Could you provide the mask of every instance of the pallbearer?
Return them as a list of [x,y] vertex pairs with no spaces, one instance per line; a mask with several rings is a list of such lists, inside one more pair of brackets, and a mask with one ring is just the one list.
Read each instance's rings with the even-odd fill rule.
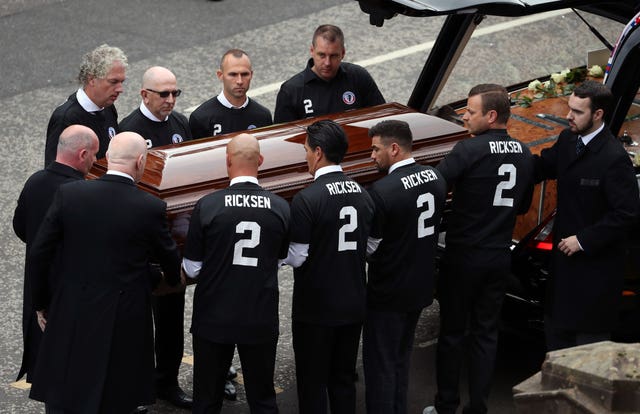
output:
[[291,243],[287,263],[295,267],[292,317],[293,321],[292,330],[300,413],[327,413],[327,397],[332,413],[355,413],[356,395],[354,377],[361,328],[365,312],[365,264],[366,244],[373,215],[373,203],[367,192],[358,184],[343,173],[340,164],[349,146],[344,130],[333,121],[323,120],[314,123],[307,128],[307,138],[304,146],[309,171],[314,177],[314,182],[295,196],[292,202]]
[[412,146],[412,134],[407,122],[387,119],[369,129],[369,135],[372,139],[372,159],[380,171],[388,172],[387,176],[375,182],[369,190],[376,207],[376,213],[369,243],[369,265],[367,295],[367,318],[364,326],[363,341],[363,357],[365,376],[367,413],[406,413],[409,364],[415,329],[421,310],[432,303],[433,295],[435,253],[440,221],[445,200],[446,186],[445,181],[435,169],[416,163],[411,154]]
[[193,413],[219,413],[223,404],[224,385],[236,344],[242,366],[247,399],[252,413],[277,413],[273,379],[277,341],[279,331],[278,308],[278,259],[286,256],[288,241],[289,206],[285,200],[265,190],[258,185],[257,172],[263,160],[257,140],[250,134],[240,134],[232,139],[227,146],[227,167],[231,187],[208,195],[199,200],[193,211],[184,251],[183,267],[187,276],[199,280],[195,289],[191,332],[193,336],[194,364],[194,398]]
[[510,113],[510,100],[505,87],[492,84],[481,84],[471,89],[463,119],[473,138],[458,142],[452,151],[437,167],[453,190],[452,211],[447,220],[446,250],[438,286],[441,325],[437,351],[437,392],[435,406],[439,414],[455,413],[460,402],[459,383],[465,336],[469,332],[469,402],[465,406],[464,413],[486,413],[488,396],[494,365],[498,333],[498,321],[510,268],[510,246],[516,215],[525,213],[530,205],[533,186],[533,158],[525,145],[509,136],[506,129]]

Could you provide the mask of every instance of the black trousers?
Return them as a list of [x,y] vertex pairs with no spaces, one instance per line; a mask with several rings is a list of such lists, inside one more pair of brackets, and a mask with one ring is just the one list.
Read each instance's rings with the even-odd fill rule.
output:
[[295,355],[298,403],[298,411],[301,414],[318,413],[327,414],[328,404],[332,414],[355,413],[356,401],[356,390],[354,382],[354,375],[362,324],[358,323],[339,326],[325,326],[293,321],[292,327],[293,345]]
[[457,248],[448,244],[439,278],[438,287],[441,326],[437,349],[437,392],[435,406],[439,414],[455,413],[460,402],[459,387],[460,372],[462,366],[465,337],[468,337],[469,345],[468,366],[469,388],[469,404],[465,406],[463,413],[487,413],[487,403],[495,362],[497,347],[499,317],[505,293],[507,279],[510,269],[510,253],[507,249],[501,250]]
[[247,399],[251,414],[264,413],[278,413],[273,379],[274,375],[277,337],[270,342],[257,344],[224,344],[211,342],[193,334],[194,369],[193,385],[194,393],[193,414],[220,413],[222,408],[224,393],[224,386],[236,345],[241,363]]
[[184,319],[185,291],[183,291],[160,296],[153,296],[152,302],[154,319],[155,339],[156,375],[156,388],[170,387],[178,385],[178,375],[183,356],[184,348]]
[[415,328],[421,311],[405,312],[379,311],[368,308],[363,331],[363,357],[366,391],[366,409],[368,414],[376,413],[385,414],[402,414],[407,413],[407,397],[410,361],[415,332]]

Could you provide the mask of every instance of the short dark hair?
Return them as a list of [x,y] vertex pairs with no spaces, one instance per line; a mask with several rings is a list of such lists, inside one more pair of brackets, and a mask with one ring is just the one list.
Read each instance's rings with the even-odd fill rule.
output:
[[387,145],[391,142],[396,142],[404,151],[411,152],[413,139],[411,130],[407,122],[399,120],[384,120],[370,128],[368,134],[369,138],[373,138],[375,136],[379,136],[384,144]]
[[483,115],[491,110],[495,110],[497,114],[497,121],[500,123],[507,123],[510,116],[510,107],[511,105],[509,95],[505,87],[497,84],[480,84],[473,87],[468,94],[469,97],[480,95],[482,102],[482,111]]
[[338,124],[331,120],[321,120],[315,122],[307,127],[307,143],[310,148],[314,150],[319,146],[327,159],[334,164],[338,164],[343,160],[348,148],[348,140],[344,129]]
[[590,98],[590,108],[592,113],[601,108],[606,113],[609,111],[613,100],[613,96],[611,90],[605,85],[597,81],[587,80],[574,89],[573,93],[576,97],[584,99],[585,98]]
[[315,30],[312,41],[312,45],[316,47],[316,38],[321,37],[331,43],[338,42],[344,49],[344,36],[342,30],[338,27],[334,25],[327,24],[321,25]]
[[246,55],[248,57],[249,57],[247,53],[244,50],[236,48],[234,48],[226,51],[221,58],[220,63],[220,69],[222,69],[223,63],[226,57],[226,56],[231,55],[236,58],[241,58]]

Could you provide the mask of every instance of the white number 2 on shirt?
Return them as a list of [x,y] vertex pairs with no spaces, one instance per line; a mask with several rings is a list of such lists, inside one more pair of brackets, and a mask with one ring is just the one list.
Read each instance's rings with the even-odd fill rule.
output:
[[432,218],[435,212],[435,201],[434,197],[432,193],[423,193],[417,198],[416,202],[417,208],[422,208],[426,203],[426,210],[421,212],[418,218],[417,233],[417,238],[423,238],[434,234],[435,230],[434,226],[426,226],[427,220]]
[[237,241],[234,246],[233,264],[243,266],[257,267],[258,263],[258,259],[253,257],[248,257],[243,255],[243,249],[248,248],[246,249],[254,248],[259,245],[260,241],[261,228],[259,224],[255,222],[243,221],[237,224],[236,229],[236,234],[243,234],[249,230],[250,234],[248,238],[244,238]]
[[496,188],[494,196],[493,205],[494,206],[513,207],[513,198],[505,197],[502,196],[502,192],[505,190],[509,190],[515,187],[516,183],[516,167],[512,164],[502,164],[498,170],[498,175],[503,176],[508,175],[507,179],[499,182]]
[[354,232],[357,228],[358,219],[357,218],[357,210],[352,206],[345,206],[340,210],[339,214],[339,218],[342,219],[348,218],[348,222],[339,228],[338,250],[339,251],[357,250],[357,241],[346,241],[346,234],[349,232]]
[[305,112],[305,114],[313,114],[314,112],[313,108],[312,107],[312,103],[311,99],[305,99],[303,101]]

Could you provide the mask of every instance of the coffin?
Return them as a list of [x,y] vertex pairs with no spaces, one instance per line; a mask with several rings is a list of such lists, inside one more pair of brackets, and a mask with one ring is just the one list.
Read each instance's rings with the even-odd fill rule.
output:
[[[259,171],[258,179],[262,186],[289,200],[301,189],[311,183],[313,177],[308,173],[304,148],[307,126],[319,119],[332,119],[343,127],[348,135],[349,147],[342,166],[346,173],[364,186],[382,177],[371,161],[371,141],[368,135],[368,128],[383,120],[390,119],[402,120],[409,123],[414,137],[413,154],[417,161],[423,164],[435,165],[452,149],[456,142],[470,136],[466,129],[454,123],[416,111],[396,102],[373,107],[275,125],[249,131],[259,140],[264,162]],[[226,169],[226,145],[236,133],[201,139],[155,148],[149,151],[143,176],[138,187],[166,201],[168,214],[175,240],[181,245],[186,231],[185,225],[195,204],[202,196],[228,186],[229,182]],[[90,179],[104,175],[107,169],[106,159],[96,161],[89,174]]]

